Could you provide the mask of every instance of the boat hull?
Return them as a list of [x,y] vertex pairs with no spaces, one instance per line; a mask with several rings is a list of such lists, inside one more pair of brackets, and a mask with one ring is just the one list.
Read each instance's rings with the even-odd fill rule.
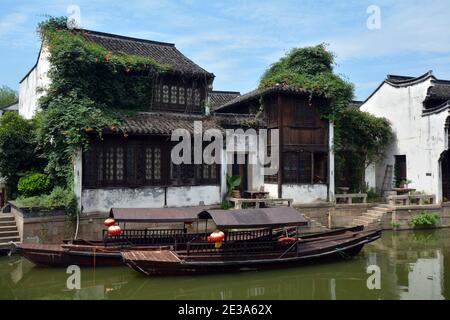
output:
[[[21,244],[16,246],[14,250],[33,263],[39,266],[54,267],[66,267],[72,265],[76,265],[86,267],[101,267],[124,266],[125,264],[121,254],[122,252],[139,251],[156,251],[162,248],[170,248],[170,246],[159,246],[155,245],[151,246],[122,247],[118,246],[104,246],[98,241],[92,241],[76,240],[71,244],[67,242],[60,244]],[[363,227],[353,227],[337,230],[329,231],[322,233],[314,234],[305,236],[304,238],[313,240],[320,237],[338,235],[345,232],[354,232],[361,231]],[[183,243],[178,246],[183,248]],[[278,236],[278,234],[273,235]]]
[[120,252],[126,252],[132,250],[160,250],[160,247],[140,247],[123,249],[125,248],[112,248],[97,246],[86,246],[56,245],[34,244],[22,244],[17,246],[17,251],[25,258],[31,262],[39,266],[52,267],[66,267],[72,265],[76,265],[82,267],[104,267],[123,266],[125,265]]
[[224,259],[223,257],[212,257],[209,259],[197,260],[180,257],[175,253],[171,252],[175,257],[171,259],[166,257],[160,259],[156,257],[152,260],[148,259],[141,259],[135,254],[131,253],[121,253],[127,265],[137,271],[147,275],[184,275],[205,274],[272,269],[297,266],[314,263],[336,260],[350,259],[359,253],[365,244],[377,240],[381,235],[381,230],[371,232],[358,232],[355,236],[341,241],[337,244],[325,244],[321,247],[317,246],[313,249],[309,250],[305,250],[300,247],[298,255],[296,254],[287,255],[281,258],[279,254],[252,255],[244,258],[232,257]]

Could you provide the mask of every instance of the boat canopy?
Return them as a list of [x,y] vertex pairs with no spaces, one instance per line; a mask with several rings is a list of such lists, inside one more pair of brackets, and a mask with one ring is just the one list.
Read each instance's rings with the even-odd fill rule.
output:
[[149,223],[170,222],[185,222],[190,223],[198,220],[198,214],[205,210],[204,208],[194,207],[190,208],[112,208],[110,211],[110,217],[114,218],[118,222],[145,222]]
[[205,210],[197,216],[201,219],[212,219],[218,228],[222,228],[226,229],[233,228],[239,229],[252,228],[294,226],[304,226],[308,223],[304,216],[300,214],[300,212],[293,208],[289,207],[278,207],[276,208],[244,209],[242,210]]

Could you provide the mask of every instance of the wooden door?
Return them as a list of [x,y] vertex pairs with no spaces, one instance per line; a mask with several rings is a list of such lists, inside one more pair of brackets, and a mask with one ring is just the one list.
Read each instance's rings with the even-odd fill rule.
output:
[[234,153],[234,159],[232,167],[232,175],[235,176],[240,176],[241,178],[241,183],[238,189],[240,190],[241,194],[241,196],[244,196],[244,191],[248,190],[248,154],[244,155],[245,162],[243,163],[238,163],[238,155]]
[[441,158],[441,162],[442,182],[442,189],[443,201],[446,202],[450,201],[450,151],[446,151]]

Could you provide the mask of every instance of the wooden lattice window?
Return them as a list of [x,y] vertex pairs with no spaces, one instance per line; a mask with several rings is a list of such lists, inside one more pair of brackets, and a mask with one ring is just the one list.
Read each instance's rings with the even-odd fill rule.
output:
[[157,184],[161,179],[161,146],[145,146],[145,176],[146,184]]
[[161,88],[160,84],[156,84],[158,85],[155,85],[155,96],[154,100],[156,103],[160,103],[161,101]]
[[113,145],[109,144],[104,147],[105,169],[105,183],[108,185],[119,185],[123,183],[124,177],[124,149],[122,145]]
[[136,141],[131,140],[126,143],[127,154],[126,155],[126,180],[125,185],[130,186],[138,186],[142,185],[142,168],[140,160],[141,149],[141,145]]
[[176,86],[172,86],[171,89],[171,100],[170,98],[171,104],[177,104],[178,102],[178,88]]
[[170,159],[171,148],[166,147],[159,141],[149,141],[145,139],[110,139],[106,138],[105,141],[96,141],[83,155],[83,187],[90,188],[117,187],[133,187],[163,185],[187,186],[205,184],[220,184],[220,165],[200,165],[188,164],[174,165]]
[[289,183],[293,183],[312,184],[311,168],[312,170],[312,157],[310,152],[285,152],[283,155],[283,181]]
[[185,89],[182,87],[180,87],[179,90],[179,103],[180,105],[184,105],[185,103]]
[[218,171],[220,167],[216,164],[203,164],[197,166],[197,180],[199,184],[218,184],[219,182],[219,171]]
[[200,106],[200,94],[198,89],[195,89],[194,92],[194,105],[196,106]]
[[162,97],[163,103],[169,103],[169,86],[167,85],[163,85]]
[[188,88],[186,91],[186,99],[187,105],[192,105],[192,95],[193,91],[192,88]]
[[177,165],[172,162],[171,161],[170,172],[170,180],[172,185],[182,186],[183,185],[194,185],[196,184],[195,177],[195,165],[191,164],[184,164],[184,163]]

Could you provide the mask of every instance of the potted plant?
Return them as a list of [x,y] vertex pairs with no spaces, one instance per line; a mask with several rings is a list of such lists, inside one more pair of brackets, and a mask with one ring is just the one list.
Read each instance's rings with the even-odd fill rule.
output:
[[226,178],[227,186],[227,196],[229,197],[238,198],[240,197],[240,193],[238,189],[237,191],[236,189],[241,183],[241,177],[239,176],[228,176],[227,174],[227,180]]
[[409,184],[413,183],[412,182],[411,180],[407,179],[403,181],[404,185],[404,186],[407,190],[409,188]]

